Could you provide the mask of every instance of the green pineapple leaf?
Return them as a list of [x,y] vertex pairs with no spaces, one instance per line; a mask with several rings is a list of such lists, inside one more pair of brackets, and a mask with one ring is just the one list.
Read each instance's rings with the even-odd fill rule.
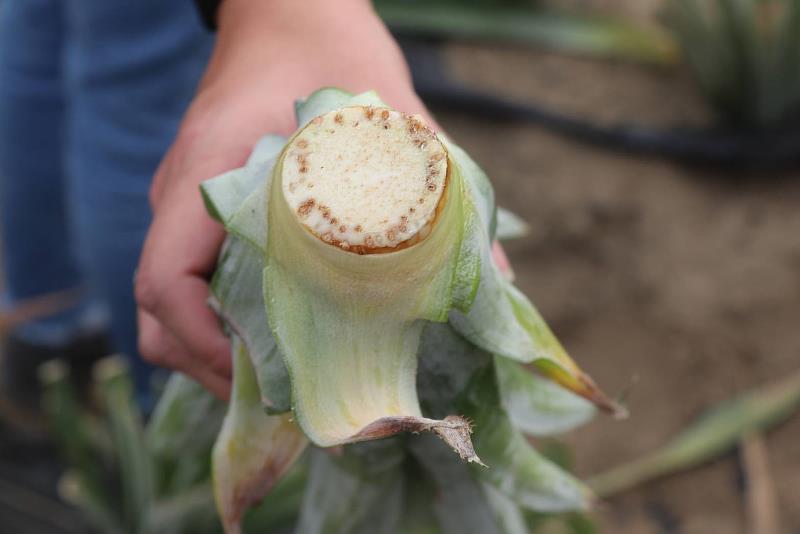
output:
[[547,436],[566,432],[589,421],[594,415],[596,410],[588,401],[558,386],[531,373],[517,362],[501,357],[495,357],[494,362],[501,401],[515,427],[527,434],[535,436]]
[[306,446],[306,439],[292,422],[289,415],[267,415],[263,409],[259,387],[246,346],[234,335],[232,339],[234,354],[234,380],[232,396],[224,422],[213,450],[213,472],[215,496],[227,534],[240,532],[242,517],[247,509],[266,495],[296,461]]
[[340,534],[394,534],[401,520],[405,479],[402,467],[405,453],[400,442],[396,438],[380,441],[350,445],[337,451],[327,451],[316,448],[311,450],[308,482],[296,531],[311,534],[322,534],[333,532]]

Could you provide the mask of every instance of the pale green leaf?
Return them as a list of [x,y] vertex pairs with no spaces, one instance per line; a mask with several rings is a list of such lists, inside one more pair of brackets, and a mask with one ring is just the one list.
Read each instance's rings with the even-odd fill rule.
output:
[[209,458],[212,447],[223,420],[226,408],[226,404],[217,399],[195,381],[178,372],[171,375],[145,431],[145,444],[150,451],[156,468],[155,474],[160,479],[157,486],[162,494],[168,494],[186,489],[207,478],[210,472]]
[[[428,327],[423,338],[419,381],[421,399],[426,407],[435,417],[442,413],[460,413],[473,420],[473,439],[477,453],[488,467],[471,466],[472,475],[482,482],[491,485],[518,505],[531,510],[552,512],[587,508],[591,494],[580,482],[535,451],[520,431],[516,429],[501,404],[492,356],[463,338],[449,325],[434,325]],[[505,518],[512,524],[513,518]]]
[[213,473],[215,497],[227,534],[240,533],[242,517],[247,508],[262,498],[290,468],[304,450],[307,441],[288,415],[266,415],[262,407],[260,391],[250,359],[244,344],[234,334],[232,341],[234,356],[234,379],[232,396],[224,422],[213,451]]
[[243,240],[262,254],[265,252],[266,237],[267,201],[272,174],[271,169],[264,165],[257,169],[260,175],[262,170],[266,173],[261,184],[243,200],[238,209],[228,220],[225,226],[228,232]]
[[462,308],[452,311],[449,319],[454,328],[473,343],[489,352],[526,363],[534,363],[547,375],[569,389],[610,411],[621,414],[622,409],[608,399],[578,367],[565,351],[530,301],[505,278],[492,259],[492,243],[496,221],[494,195],[487,177],[476,163],[461,149],[445,139],[446,146],[453,160],[455,169],[453,174],[460,176],[466,186],[465,203],[475,206],[480,223],[467,226],[468,234],[462,238],[480,253],[480,282],[470,308],[466,311]]
[[438,441],[429,436],[414,436],[409,441],[409,448],[416,460],[424,467],[426,474],[432,478],[436,488],[436,495],[432,503],[435,515],[444,534],[503,534],[503,530],[499,528],[492,509],[488,503],[480,483],[473,476],[467,466],[456,458]]
[[451,162],[462,178],[467,190],[469,198],[475,207],[481,224],[489,241],[494,237],[496,230],[496,210],[494,190],[488,177],[480,167],[461,147],[454,143],[444,134],[440,132],[439,137],[444,144],[451,157]]
[[256,144],[247,161],[247,166],[254,165],[265,164],[277,157],[287,142],[287,138],[283,136],[273,134],[269,134],[263,136]]
[[496,239],[501,240],[509,240],[524,237],[530,233],[530,226],[521,218],[515,214],[503,208],[497,208],[497,222]]
[[529,530],[524,517],[518,505],[508,496],[502,493],[493,486],[483,482],[481,486],[490,507],[503,533],[508,534],[529,534]]
[[348,446],[339,454],[313,448],[311,452],[309,477],[297,529],[304,534],[395,534],[401,518],[405,480],[402,467],[405,454],[397,439]]
[[546,380],[535,375],[516,362],[502,357],[495,357],[494,361],[501,401],[515,427],[530,435],[539,436],[547,436],[566,432],[589,421],[596,411],[593,405],[584,399]]
[[263,183],[274,164],[274,160],[282,149],[286,142],[285,137],[274,135],[266,135],[257,143],[244,167],[227,172],[221,175],[203,182],[200,187],[207,210],[211,216],[223,224],[227,224],[248,196]]
[[265,408],[271,413],[287,412],[291,407],[291,386],[287,369],[278,350],[267,320],[263,294],[261,287],[262,282],[263,262],[261,255],[247,243],[236,237],[229,236],[224,245],[211,286],[213,298],[212,304],[231,333],[235,333],[245,344],[255,370],[261,393],[261,398]]
[[493,369],[489,367],[478,376],[469,391],[464,412],[474,420],[473,440],[477,452],[490,468],[472,467],[477,477],[484,482],[491,485],[522,507],[530,510],[542,512],[558,512],[587,509],[592,496],[587,488],[576,479],[539,454],[528,442],[523,434],[516,429],[504,411],[497,408],[499,398]]

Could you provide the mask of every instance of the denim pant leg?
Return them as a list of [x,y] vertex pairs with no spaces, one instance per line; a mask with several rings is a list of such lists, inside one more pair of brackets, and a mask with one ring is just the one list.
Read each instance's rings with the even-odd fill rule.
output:
[[71,0],[67,5],[68,44],[66,67],[68,94],[70,103],[67,160],[70,179],[70,199],[75,208],[81,260],[91,280],[111,306],[112,334],[117,349],[131,358],[138,391],[146,391],[150,369],[138,356],[135,310],[132,280],[151,215],[147,195],[152,176],[174,137],[180,120],[193,95],[210,53],[213,37],[202,26],[190,0]]
[[[63,156],[65,98],[63,94],[62,59],[64,37],[62,0],[4,0],[0,5],[0,226],[2,234],[5,305],[12,307],[25,299],[81,287],[84,280],[76,263],[65,195]],[[86,299],[78,306],[26,323],[14,332],[30,343],[61,346],[85,328],[101,328],[102,316],[88,313],[91,307]]]

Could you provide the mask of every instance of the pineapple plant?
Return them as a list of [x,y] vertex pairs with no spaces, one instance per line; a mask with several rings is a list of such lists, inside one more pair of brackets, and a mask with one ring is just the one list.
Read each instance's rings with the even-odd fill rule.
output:
[[[429,513],[442,527],[465,520],[464,511],[484,511],[481,519],[462,527],[482,532],[512,530],[523,525],[522,509],[547,512],[586,508],[591,497],[582,484],[538,455],[523,435],[552,432],[583,421],[593,408],[580,396],[609,411],[620,411],[572,361],[532,305],[493,263],[491,253],[497,218],[492,189],[487,177],[460,147],[426,127],[421,118],[392,110],[374,93],[354,94],[326,87],[297,105],[298,131],[288,140],[270,135],[259,143],[246,166],[203,183],[202,190],[209,211],[230,233],[212,283],[212,302],[233,341],[234,373],[233,397],[214,449],[213,472],[217,504],[227,533],[238,532],[245,509],[262,498],[308,447],[310,476],[303,508],[332,514],[301,514],[299,532],[338,532],[381,527],[395,533],[404,518],[426,515],[404,513],[403,487],[410,484],[408,468],[422,473],[412,483],[426,481],[440,498]],[[523,364],[531,364],[573,394],[528,373]]]
[[794,0],[671,0],[666,5],[665,18],[698,85],[717,114],[720,122],[733,127],[759,129],[792,126],[800,111],[800,4]]
[[[201,187],[207,210],[228,232],[211,285],[210,303],[232,341],[233,389],[227,408],[183,375],[173,374],[142,438],[121,438],[137,455],[137,469],[121,469],[123,482],[135,483],[139,517],[133,532],[279,532],[284,527],[304,533],[529,532],[535,514],[586,510],[593,496],[581,482],[538,453],[527,437],[562,433],[591,419],[597,407],[620,416],[622,412],[570,358],[536,310],[492,259],[493,239],[519,233],[523,226],[513,215],[496,209],[491,183],[475,162],[443,134],[434,133],[420,118],[390,109],[373,91],[356,95],[326,87],[296,105],[298,130],[289,139],[268,135],[259,142],[245,166],[204,182]],[[211,484],[221,526],[208,519]]]

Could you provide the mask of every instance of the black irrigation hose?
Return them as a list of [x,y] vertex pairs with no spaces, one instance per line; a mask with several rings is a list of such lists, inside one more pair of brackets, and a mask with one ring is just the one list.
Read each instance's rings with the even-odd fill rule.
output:
[[631,124],[604,125],[535,105],[517,102],[465,86],[448,78],[446,67],[435,44],[416,41],[401,41],[412,71],[416,89],[425,102],[436,108],[460,111],[492,120],[520,121],[538,124],[562,134],[603,147],[639,154],[655,155],[687,162],[741,168],[786,167],[800,163],[800,129],[766,132],[735,131],[720,129],[674,128],[663,129]]

